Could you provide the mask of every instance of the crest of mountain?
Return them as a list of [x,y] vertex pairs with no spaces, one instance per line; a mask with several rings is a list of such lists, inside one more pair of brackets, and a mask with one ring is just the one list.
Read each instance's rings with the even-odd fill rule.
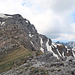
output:
[[0,56],[6,55],[7,54],[11,52],[20,47],[19,45],[21,45],[23,47],[28,49],[29,50],[36,51],[40,51],[44,52],[44,53],[48,51],[54,54],[52,55],[58,58],[60,58],[68,56],[73,56],[74,58],[75,54],[75,50],[73,50],[69,47],[65,46],[61,44],[52,43],[51,39],[47,38],[45,35],[39,34],[33,24],[29,23],[31,22],[25,18],[24,18],[19,14],[10,15],[8,14],[0,14]]
[[59,43],[53,43],[51,39],[46,37],[47,36],[38,33],[34,25],[30,23],[30,21],[25,18],[24,18],[19,14],[10,15],[8,14],[0,14],[0,73],[1,73],[0,75],[75,75],[75,49],[64,45]]

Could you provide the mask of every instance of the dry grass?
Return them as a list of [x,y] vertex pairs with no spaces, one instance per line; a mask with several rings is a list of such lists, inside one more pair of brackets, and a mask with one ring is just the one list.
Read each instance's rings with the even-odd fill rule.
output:
[[[34,51],[30,51],[22,47],[20,48],[16,50],[15,50],[9,54],[6,55],[1,58],[0,59],[1,59],[0,62],[0,73],[3,72],[7,71],[11,69],[12,69],[13,65],[14,67],[17,67],[23,64],[24,63],[26,63],[23,61],[27,60],[28,57],[33,57],[33,55],[35,52],[37,56],[42,54],[42,52]],[[15,66],[14,65],[14,61],[15,62],[17,66]],[[18,61],[19,61],[19,62],[18,63]]]
[[11,69],[14,64],[15,61],[22,58],[29,56],[30,56],[34,53],[33,52],[26,49],[20,48],[16,50],[7,55],[5,55],[5,56],[1,58],[0,63],[0,73]]

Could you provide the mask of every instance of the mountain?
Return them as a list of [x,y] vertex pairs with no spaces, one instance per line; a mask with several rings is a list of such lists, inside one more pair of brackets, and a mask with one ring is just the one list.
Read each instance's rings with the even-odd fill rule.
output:
[[[45,35],[39,34],[33,24],[29,23],[31,22],[25,18],[24,18],[19,14],[10,15],[8,14],[0,14],[0,63],[1,61],[0,66],[0,70],[1,70],[0,72],[2,72],[12,69],[12,67],[16,64],[14,63],[19,63],[15,65],[19,66],[25,63],[26,61],[27,63],[27,60],[35,58],[35,53],[36,55],[37,56],[35,60],[39,61],[40,62],[46,62],[50,63],[49,62],[54,60],[55,61],[61,60],[65,60],[69,57],[72,56],[74,59],[75,55],[75,50],[71,50],[73,49],[69,47],[64,45],[60,44],[53,43],[51,39],[46,37]],[[39,54],[43,54],[44,55],[40,56],[37,55],[41,55]],[[10,68],[9,66],[10,64]],[[7,75],[9,75],[8,73]],[[14,75],[13,73],[12,75]],[[51,54],[48,54],[49,53]],[[34,62],[35,64],[35,61]]]
[[52,43],[51,39],[50,39],[45,36],[38,33],[33,24],[31,24],[29,20],[25,19],[20,15],[18,14],[12,15],[4,14],[4,15],[0,17],[0,41],[1,39],[0,44],[1,42],[0,47],[0,55],[4,55],[9,53],[13,51],[14,50],[19,47],[19,44],[28,49],[29,50],[35,51],[40,50],[43,52],[49,51],[53,53],[53,55],[57,57],[62,56],[67,56],[67,51],[69,55],[74,56],[73,54],[73,50],[72,52],[71,48],[67,47],[71,50],[68,51],[67,49],[68,48],[63,45],[57,44]]
[[69,47],[74,48],[75,46],[75,42],[67,42],[65,43],[63,42],[58,41],[55,43],[65,45]]

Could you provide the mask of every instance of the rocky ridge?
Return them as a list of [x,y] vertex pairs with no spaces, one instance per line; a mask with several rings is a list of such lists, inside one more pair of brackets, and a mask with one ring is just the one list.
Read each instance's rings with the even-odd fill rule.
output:
[[[5,14],[0,14],[0,57],[2,57],[11,53],[17,49],[19,49],[21,47],[22,49],[26,49],[30,51],[36,51],[41,52],[39,51],[43,52],[43,55],[37,56],[38,57],[29,58],[27,62],[21,66],[13,69],[9,71],[1,73],[1,75],[15,75],[13,74],[18,75],[37,75],[39,72],[39,75],[57,75],[55,74],[60,75],[74,75],[75,73],[75,49],[73,49],[67,46],[61,44],[57,44],[52,42],[51,39],[47,38],[45,35],[39,34],[33,24],[30,23],[30,21],[18,14],[13,15]],[[42,70],[45,73],[41,74]],[[62,72],[64,71],[65,73]],[[71,73],[68,73],[69,72]]]
[[52,43],[51,39],[50,39],[45,36],[38,33],[33,24],[30,23],[30,21],[24,18],[20,15],[19,14],[11,15],[5,14],[1,14],[0,21],[0,55],[4,55],[9,53],[19,47],[19,44],[30,50],[34,51],[35,50],[41,50],[43,52],[49,51],[53,53],[54,56],[58,58],[68,56],[73,56],[74,58],[75,54],[75,51],[73,50],[69,47],[65,46],[61,44],[58,44]]

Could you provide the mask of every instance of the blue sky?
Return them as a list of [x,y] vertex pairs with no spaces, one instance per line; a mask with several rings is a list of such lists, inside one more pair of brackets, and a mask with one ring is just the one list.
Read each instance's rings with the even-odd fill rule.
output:
[[73,18],[73,23],[75,23],[75,13],[74,11],[71,15]]
[[52,39],[54,41],[61,41],[66,42],[71,41],[75,41],[75,0],[0,0],[0,13],[11,14],[21,14],[23,17],[28,19],[28,21],[29,19],[31,23],[34,24],[34,25],[39,33],[46,35],[47,37]]

